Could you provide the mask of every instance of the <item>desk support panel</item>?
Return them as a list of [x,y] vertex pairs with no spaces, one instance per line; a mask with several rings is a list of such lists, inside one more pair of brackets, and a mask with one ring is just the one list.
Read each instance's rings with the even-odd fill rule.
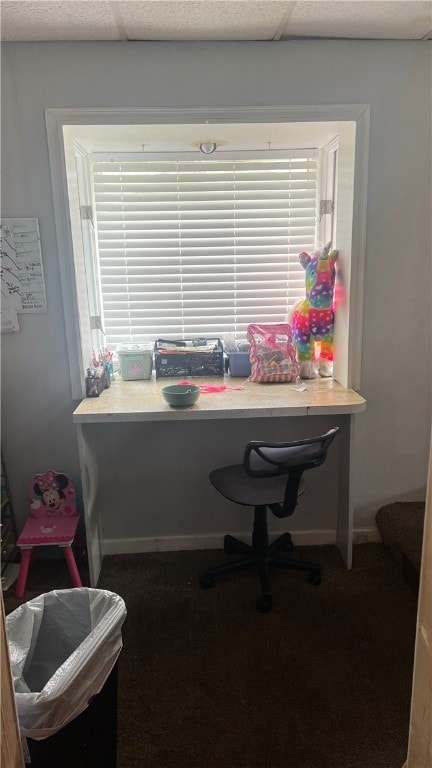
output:
[[100,525],[100,517],[96,503],[96,496],[98,476],[97,469],[97,459],[88,448],[85,438],[85,425],[77,424],[77,432],[81,478],[82,482],[83,501],[87,548],[90,578],[90,586],[96,587],[99,577],[103,558]]
[[353,471],[351,457],[352,459],[354,424],[354,415],[340,416],[339,451],[338,510],[337,525],[337,545],[348,570],[352,568],[353,524],[353,518],[354,514],[353,505],[353,488],[352,477]]

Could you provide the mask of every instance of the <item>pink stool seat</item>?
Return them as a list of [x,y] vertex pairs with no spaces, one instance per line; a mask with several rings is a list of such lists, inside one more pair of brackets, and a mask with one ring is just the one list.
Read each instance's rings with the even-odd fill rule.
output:
[[40,518],[28,518],[28,519],[18,539],[17,543],[19,547],[30,547],[54,544],[68,546],[72,544],[78,524],[78,516],[68,518],[62,517],[50,517]]
[[50,469],[46,473],[34,477],[29,490],[30,514],[18,539],[17,544],[21,551],[21,561],[15,593],[17,598],[22,598],[24,594],[28,572],[34,548],[39,546],[56,545],[63,549],[73,587],[82,587],[72,548],[79,521],[76,506],[74,482],[66,475],[57,473]]

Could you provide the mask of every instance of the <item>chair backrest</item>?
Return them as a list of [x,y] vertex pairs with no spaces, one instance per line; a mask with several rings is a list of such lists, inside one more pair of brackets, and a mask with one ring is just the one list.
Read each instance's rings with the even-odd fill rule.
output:
[[50,516],[63,517],[71,517],[77,515],[75,482],[65,474],[57,472],[53,470],[49,470],[44,473],[35,475],[30,485],[29,491],[30,515],[35,518]]
[[296,506],[300,483],[303,471],[317,467],[326,460],[328,448],[339,431],[339,427],[334,427],[323,435],[307,439],[282,443],[275,443],[252,441],[247,444],[244,454],[244,467],[247,474],[253,477],[264,478],[287,475],[287,481],[283,505],[270,505],[270,509],[278,517],[285,517],[292,514]]

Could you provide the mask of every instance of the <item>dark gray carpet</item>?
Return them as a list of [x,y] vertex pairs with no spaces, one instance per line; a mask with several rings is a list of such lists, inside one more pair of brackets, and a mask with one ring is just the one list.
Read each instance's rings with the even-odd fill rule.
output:
[[[299,572],[277,572],[273,573],[274,610],[269,614],[261,614],[254,609],[259,590],[258,579],[249,573],[226,578],[207,591],[198,588],[198,574],[225,557],[219,551],[206,551],[105,557],[99,586],[116,592],[124,597],[128,611],[123,633],[124,647],[119,660],[118,768],[400,768],[406,758],[417,600],[383,545],[356,546],[353,571],[347,571],[335,547],[301,548],[301,556],[322,563],[322,586],[310,586]],[[66,571],[56,583],[47,583],[47,575],[55,576],[53,562],[35,563],[26,599],[56,586],[68,586]],[[18,602],[6,593],[6,611],[12,610]]]

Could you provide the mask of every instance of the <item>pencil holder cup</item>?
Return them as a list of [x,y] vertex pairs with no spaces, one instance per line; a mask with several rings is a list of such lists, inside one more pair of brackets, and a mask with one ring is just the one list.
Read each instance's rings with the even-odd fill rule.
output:
[[103,391],[106,385],[106,381],[105,370],[99,375],[87,375],[86,380],[86,397],[99,397]]

